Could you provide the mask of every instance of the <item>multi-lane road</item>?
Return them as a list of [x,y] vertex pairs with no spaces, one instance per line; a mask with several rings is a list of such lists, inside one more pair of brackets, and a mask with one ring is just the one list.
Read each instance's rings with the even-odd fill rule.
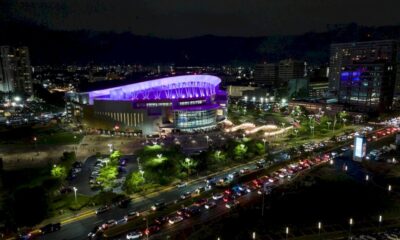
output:
[[[138,211],[140,212],[148,210],[150,206],[157,202],[172,202],[178,199],[183,193],[194,190],[205,185],[204,178],[189,183],[186,187],[180,188],[172,187],[163,191],[134,199],[132,201],[128,208],[121,208],[115,207],[111,210],[100,215],[95,215],[93,211],[87,213],[84,217],[80,218],[79,216],[75,219],[65,222],[60,231],[46,235],[45,235],[43,239],[52,239],[56,240],[71,239],[85,239],[90,231],[95,227],[111,219],[118,220],[123,218],[129,211]],[[188,219],[179,224],[165,227],[160,234],[166,235],[164,234],[172,233],[178,229],[181,229],[206,220],[208,219],[217,217],[229,211],[223,204],[216,207],[213,211],[203,213],[198,218]],[[245,167],[250,168],[254,167],[254,163],[250,163],[239,166],[228,169],[213,176],[217,179],[225,177],[229,173],[245,168]],[[258,194],[253,192],[246,195],[240,200],[241,204],[244,204]],[[154,235],[154,238],[161,235]]]

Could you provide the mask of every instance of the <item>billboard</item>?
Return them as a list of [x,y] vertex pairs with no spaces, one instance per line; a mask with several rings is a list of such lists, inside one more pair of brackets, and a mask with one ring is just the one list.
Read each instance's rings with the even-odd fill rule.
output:
[[365,137],[360,136],[356,136],[355,139],[354,146],[354,150],[353,159],[356,161],[360,161],[365,157],[366,153],[366,141]]

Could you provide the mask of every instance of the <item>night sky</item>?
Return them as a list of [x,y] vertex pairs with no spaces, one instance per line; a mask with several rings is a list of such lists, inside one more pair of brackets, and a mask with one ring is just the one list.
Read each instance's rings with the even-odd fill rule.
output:
[[395,0],[0,0],[0,21],[22,21],[46,26],[53,29],[70,30],[78,30],[82,29],[106,31],[129,31],[135,34],[171,38],[182,38],[209,34],[223,36],[261,36],[283,34],[299,34],[310,31],[322,31],[326,29],[327,24],[346,23],[354,22],[361,25],[374,26],[400,24],[400,0]]

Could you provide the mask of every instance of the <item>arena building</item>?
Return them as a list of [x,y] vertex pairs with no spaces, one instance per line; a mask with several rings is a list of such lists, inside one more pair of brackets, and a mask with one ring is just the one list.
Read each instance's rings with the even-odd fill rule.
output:
[[67,103],[67,116],[76,121],[80,121],[89,128],[114,129],[118,128],[122,131],[140,131],[144,134],[152,134],[170,130],[175,131],[191,132],[214,129],[218,122],[225,119],[227,110],[227,93],[219,88],[222,79],[215,76],[207,75],[185,75],[158,79],[104,89],[78,93],[67,93],[66,97]]

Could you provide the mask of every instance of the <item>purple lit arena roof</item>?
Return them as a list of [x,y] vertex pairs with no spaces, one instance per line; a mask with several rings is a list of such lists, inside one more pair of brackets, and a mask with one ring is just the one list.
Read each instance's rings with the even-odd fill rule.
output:
[[186,99],[206,97],[213,95],[217,93],[221,93],[218,87],[221,81],[221,79],[215,76],[207,75],[186,75],[182,76],[170,77],[153,80],[105,89],[88,92],[90,104],[93,104],[93,99],[114,100],[129,100],[133,101],[138,100],[155,100]]

